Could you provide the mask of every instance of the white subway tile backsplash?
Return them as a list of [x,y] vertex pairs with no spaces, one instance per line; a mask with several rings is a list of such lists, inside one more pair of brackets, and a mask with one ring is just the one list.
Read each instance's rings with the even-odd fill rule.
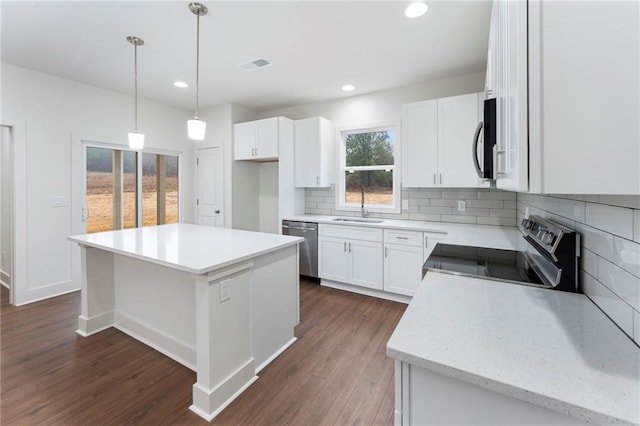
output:
[[[433,199],[429,200],[429,206],[450,207],[456,207],[457,209],[458,201],[460,200],[452,199]],[[467,205],[469,205],[469,201],[466,201]]]
[[446,215],[442,215],[441,219],[443,223],[444,222],[451,223],[455,223],[476,224],[477,220],[475,216],[462,216]]
[[566,198],[574,200],[581,201],[598,202],[598,195],[567,195]]
[[598,195],[598,202],[602,204],[606,204],[615,206],[631,208],[636,209],[640,209],[640,196],[636,195]]
[[[614,263],[623,269],[635,275],[636,277],[640,277],[640,244],[635,242],[614,236]],[[638,278],[638,286],[640,286],[640,278]]]
[[465,190],[467,191],[459,190],[460,191],[448,189],[442,192],[442,199],[453,199],[458,200],[473,199],[477,199],[479,193],[476,191],[471,191]]
[[441,198],[442,191],[438,190],[410,190],[409,193],[409,198]]
[[441,216],[436,214],[431,214],[413,213],[409,213],[409,220],[430,221],[440,222],[441,220]]
[[490,209],[490,216],[500,217],[511,218],[515,218],[516,216],[516,210],[514,209]]
[[583,247],[581,252],[582,256],[582,269],[591,275],[595,277],[597,276],[597,262],[598,256],[594,253],[587,249]]
[[503,201],[504,205],[504,208],[517,208],[517,202],[515,201]]
[[491,217],[477,217],[477,224],[487,225],[510,226],[516,226],[516,218]]
[[420,206],[426,206],[430,205],[430,200],[426,198],[413,198],[409,199],[409,205]]
[[584,291],[592,301],[624,331],[628,336],[633,336],[633,330],[634,326],[633,321],[634,310],[627,304],[594,278],[583,271],[582,276],[582,282]]
[[634,210],[634,234],[633,239],[636,241],[640,242],[640,210]]
[[604,232],[583,224],[576,223],[576,229],[581,235],[583,246],[587,248],[598,255],[603,257],[608,260],[613,261],[613,235]]
[[516,192],[500,191],[480,191],[477,198],[480,200],[510,200],[515,201],[517,197]]
[[[515,201],[491,200],[467,200],[467,207],[474,208],[515,208]],[[513,207],[508,207],[505,203],[513,203]]]
[[587,203],[586,210],[586,224],[591,226],[625,238],[633,239],[633,211],[628,208],[618,207],[600,204],[591,203]]
[[549,197],[545,197],[545,205],[544,209],[557,215],[573,220],[584,223],[585,213],[585,202],[572,200]]
[[450,207],[440,207],[424,206],[420,206],[420,213],[429,214],[451,214],[452,212],[452,208]]
[[458,211],[455,207],[453,210],[453,214],[455,215],[466,216],[490,216],[490,209],[476,208],[466,208],[465,211]]
[[610,262],[602,258],[598,258],[598,272],[597,279],[608,288],[636,310],[640,311],[640,279]]

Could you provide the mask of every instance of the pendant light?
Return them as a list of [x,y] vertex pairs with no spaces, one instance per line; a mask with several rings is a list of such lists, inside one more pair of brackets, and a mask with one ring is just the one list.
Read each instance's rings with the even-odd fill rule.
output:
[[199,30],[200,26],[199,22],[200,16],[203,16],[207,14],[208,10],[204,5],[196,2],[189,3],[189,8],[193,14],[195,14],[197,18],[196,56],[196,102],[195,115],[194,119],[188,120],[188,137],[193,140],[204,140],[206,127],[206,123],[198,118],[199,85],[199,38],[200,40]]
[[144,41],[138,37],[132,36],[128,36],[126,40],[134,46],[134,71],[135,79],[134,90],[135,94],[134,99],[134,130],[128,133],[129,148],[139,150],[143,149],[144,143],[144,133],[139,132],[138,127],[138,88],[137,65],[137,47],[144,45]]

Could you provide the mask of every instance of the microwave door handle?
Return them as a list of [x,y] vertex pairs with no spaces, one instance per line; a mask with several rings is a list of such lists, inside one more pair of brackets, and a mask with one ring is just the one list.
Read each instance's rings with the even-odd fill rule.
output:
[[483,122],[479,122],[474,135],[473,148],[473,153],[472,151],[474,165],[479,178],[484,178],[483,172],[480,166],[478,156],[478,145],[480,136],[483,126]]

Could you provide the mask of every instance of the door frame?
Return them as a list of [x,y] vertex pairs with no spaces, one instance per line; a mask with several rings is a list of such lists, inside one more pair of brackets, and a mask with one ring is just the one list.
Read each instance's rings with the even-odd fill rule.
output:
[[9,304],[14,305],[15,303],[15,264],[15,225],[14,221],[15,213],[15,170],[14,139],[14,128],[13,126],[1,124],[0,126],[3,130],[7,128],[8,137],[7,141],[2,141],[3,144],[8,142],[8,154],[9,160],[6,162],[9,168],[9,174],[10,178],[8,187],[10,203],[9,214],[10,230],[9,234],[10,240],[9,248],[10,252],[10,275],[8,276],[9,298]]

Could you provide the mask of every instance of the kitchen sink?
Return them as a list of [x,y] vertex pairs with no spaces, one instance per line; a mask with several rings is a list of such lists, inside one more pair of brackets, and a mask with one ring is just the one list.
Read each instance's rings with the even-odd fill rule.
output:
[[381,223],[385,221],[382,219],[377,219],[357,218],[334,218],[333,221],[342,222],[348,222],[369,223]]

